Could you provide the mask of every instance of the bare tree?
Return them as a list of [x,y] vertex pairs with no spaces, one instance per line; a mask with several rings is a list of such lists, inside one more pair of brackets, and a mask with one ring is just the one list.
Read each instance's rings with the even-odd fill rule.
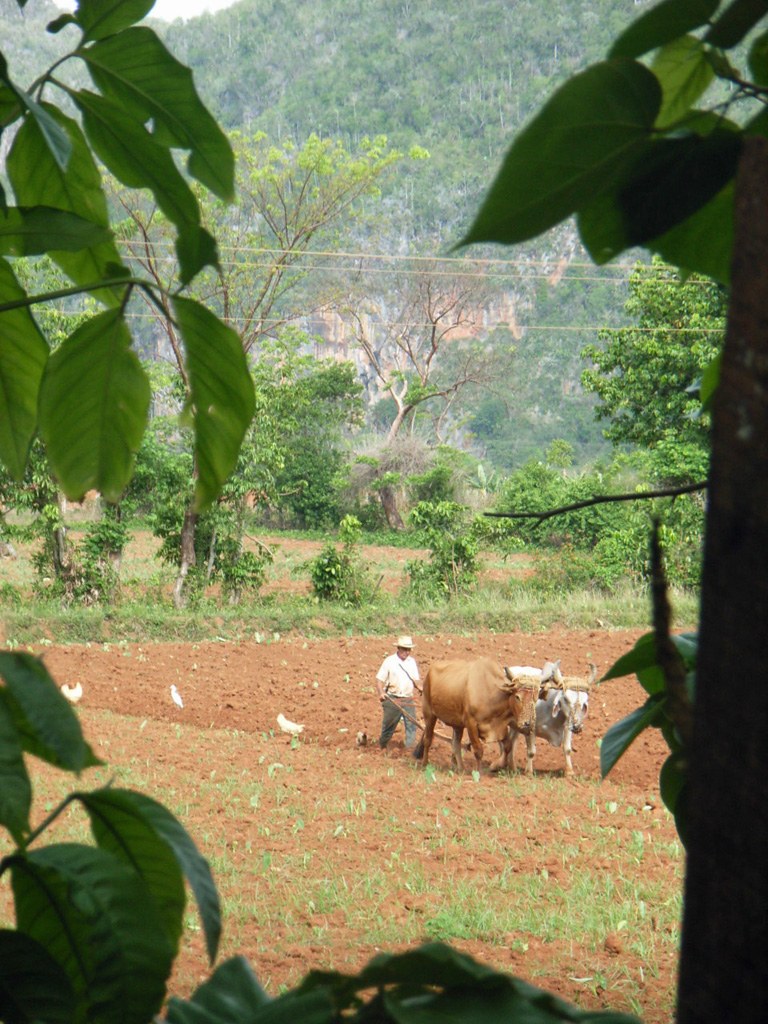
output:
[[[459,394],[471,388],[495,391],[495,382],[507,374],[509,367],[488,342],[490,331],[485,321],[489,292],[484,275],[468,262],[457,271],[457,260],[419,260],[417,269],[396,274],[388,289],[364,270],[358,282],[358,291],[366,295],[349,304],[344,314],[351,327],[370,381],[379,395],[392,397],[395,408],[381,453],[381,466],[398,461],[387,456],[407,423],[414,432],[418,418],[429,423],[426,433],[434,444],[445,444]],[[386,482],[393,474],[384,472],[377,488],[389,524],[399,529],[403,523],[397,508],[395,484]]]
[[407,271],[396,276],[391,288],[374,290],[363,273],[367,295],[348,306],[344,314],[353,327],[355,339],[380,393],[390,395],[397,409],[387,432],[387,443],[392,442],[410,416],[427,404],[438,409],[433,421],[436,441],[442,442],[442,432],[456,398],[463,389],[473,386],[492,390],[500,372],[498,360],[484,343],[490,332],[483,320],[489,292],[480,273],[467,269],[457,272],[456,261],[423,260],[416,271]]
[[[349,226],[361,212],[365,197],[378,191],[382,178],[399,158],[399,153],[388,148],[385,139],[364,140],[359,152],[349,153],[341,144],[312,136],[299,149],[289,143],[277,148],[261,133],[250,138],[238,135],[233,139],[237,160],[237,203],[233,209],[218,202],[201,203],[206,221],[215,225],[221,257],[219,270],[202,273],[196,282],[197,296],[240,336],[246,354],[257,350],[260,338],[278,336],[283,328],[328,303],[336,286],[313,271],[317,270],[317,250],[336,243],[330,233],[343,217]],[[177,266],[168,225],[155,206],[147,206],[136,193],[116,187],[114,193],[126,216],[123,245],[148,277],[157,284],[161,299],[145,296],[150,312],[168,343],[187,392],[187,373],[178,330],[166,295]],[[182,526],[179,569],[173,595],[176,606],[183,604],[184,583],[195,560],[195,512],[190,502]]]

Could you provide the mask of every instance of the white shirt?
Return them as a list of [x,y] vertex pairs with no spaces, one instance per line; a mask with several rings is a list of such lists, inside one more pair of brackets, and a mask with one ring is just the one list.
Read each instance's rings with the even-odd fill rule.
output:
[[414,658],[410,654],[404,661],[395,653],[386,658],[379,669],[376,678],[383,684],[385,692],[390,696],[404,698],[413,696],[413,682],[420,680],[418,668]]

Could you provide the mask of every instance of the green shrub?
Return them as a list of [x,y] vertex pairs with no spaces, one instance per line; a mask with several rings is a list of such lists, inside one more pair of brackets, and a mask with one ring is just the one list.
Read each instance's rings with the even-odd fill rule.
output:
[[625,577],[625,567],[610,563],[597,551],[589,551],[566,545],[555,555],[538,560],[533,575],[525,585],[539,594],[561,593],[565,594],[590,592],[613,593],[621,579]]
[[428,563],[423,561],[412,561],[406,564],[406,572],[409,578],[409,588],[414,597],[434,599],[456,596],[471,589],[476,585],[479,570],[477,565],[478,537],[465,509],[456,502],[420,502],[411,510],[410,517],[422,540],[430,549],[430,559]]
[[409,500],[417,504],[421,502],[431,502],[452,501],[455,497],[455,474],[451,467],[445,463],[439,463],[422,474],[410,476],[406,481],[408,492]]
[[232,538],[227,538],[219,547],[217,562],[222,580],[222,594],[233,604],[238,603],[243,593],[257,594],[263,585],[266,575],[267,567],[274,561],[271,554],[266,548],[260,548],[259,553],[242,550],[241,545]]
[[82,577],[79,591],[74,596],[88,604],[97,601],[112,604],[117,598],[120,584],[119,567],[121,556],[129,537],[129,531],[121,516],[119,507],[105,505],[101,519],[88,525],[80,547],[80,556]]
[[7,607],[18,608],[22,606],[22,598],[17,588],[10,582],[5,581],[0,584],[0,604]]
[[310,564],[310,577],[314,593],[321,599],[353,604],[359,603],[359,595],[356,584],[354,568],[351,556],[346,551],[338,550],[334,542],[328,542],[323,547],[320,553]]
[[343,546],[340,550],[331,540],[324,545],[319,555],[309,563],[310,578],[314,594],[321,600],[333,601],[354,606],[360,606],[371,591],[367,578],[367,574],[354,549],[362,534],[362,525],[356,517],[349,515],[344,517],[339,528],[339,535]]

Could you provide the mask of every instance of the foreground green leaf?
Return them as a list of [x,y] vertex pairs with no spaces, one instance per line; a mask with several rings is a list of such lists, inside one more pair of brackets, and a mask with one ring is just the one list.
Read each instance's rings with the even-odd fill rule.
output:
[[22,743],[15,725],[15,716],[8,705],[4,689],[0,686],[0,825],[7,828],[17,845],[22,845],[25,836],[29,831],[29,819],[32,797],[31,783],[24,763]]
[[185,345],[196,431],[195,455],[197,468],[196,507],[202,511],[211,504],[234,467],[242,440],[253,416],[255,405],[254,389],[240,339],[236,332],[224,324],[200,303],[176,296],[173,300],[173,308]]
[[601,775],[604,779],[616,763],[638,736],[649,726],[658,725],[667,701],[666,697],[653,696],[649,698],[646,703],[610,728],[603,737],[600,752]]
[[689,811],[690,789],[686,757],[681,751],[674,751],[667,759],[661,769],[659,778],[660,788],[660,794],[665,805],[674,816],[676,829],[684,846],[688,846],[689,824]]
[[218,895],[207,863],[182,825],[164,806],[141,793],[110,788],[91,793],[79,793],[75,796],[82,802],[89,814],[94,835],[99,846],[126,860],[145,881],[160,911],[168,935],[175,948],[181,935],[185,898],[182,880],[182,871],[196,896],[210,961],[215,959],[221,932],[221,919]]
[[[101,186],[101,177],[88,145],[77,122],[61,113],[56,107],[45,105],[45,109],[65,129],[72,144],[72,152],[65,171],[58,165],[51,155],[36,122],[29,117],[21,125],[7,159],[7,170],[18,204],[22,206],[47,206],[75,214],[84,220],[105,228],[109,227],[106,199]],[[123,262],[112,240],[75,252],[51,251],[51,256],[76,284],[89,285],[114,275],[111,271]],[[107,305],[116,305],[125,293],[123,288],[104,288],[93,293]]]
[[719,5],[720,0],[664,0],[638,18],[616,39],[611,48],[609,56],[632,58],[639,57],[672,41],[707,23]]
[[733,179],[741,150],[741,139],[729,131],[702,136],[693,135],[683,138],[666,138],[648,142],[635,162],[625,169],[615,189],[603,193],[580,209],[578,223],[582,240],[595,261],[602,264],[632,246],[649,243],[668,232],[703,208]]
[[768,32],[762,34],[751,43],[748,60],[750,70],[755,84],[761,85],[765,86],[768,82]]
[[708,276],[726,287],[730,287],[730,280],[734,231],[733,209],[734,199],[734,184],[732,180],[727,186],[703,207],[670,230],[649,241],[648,248],[662,256],[665,261],[688,271]]
[[674,125],[688,116],[689,121],[695,118],[695,112],[691,114],[691,106],[702,96],[713,80],[714,73],[701,43],[696,37],[684,36],[664,46],[653,61],[652,69],[662,85],[663,101],[656,123],[656,128],[663,129]]
[[72,142],[67,132],[53,113],[53,109],[37,103],[28,93],[21,89],[15,89],[16,94],[31,116],[27,119],[35,124],[50,156],[62,173],[66,173],[72,151]]
[[21,932],[0,929],[0,1019],[7,1024],[27,1024],[31,1021],[44,1021],[48,1024],[71,1024],[75,1010],[74,992],[65,972],[43,946]]
[[[20,481],[23,477],[29,450],[37,424],[37,409],[39,389],[48,354],[47,344],[28,308],[22,307],[0,313],[0,458],[13,478]],[[0,258],[0,294],[3,300],[10,301],[26,298],[26,293],[18,283],[7,261]]]
[[705,36],[705,41],[711,45],[724,49],[728,49],[737,45],[748,33],[768,12],[768,0],[731,0]]
[[687,773],[685,767],[685,757],[682,751],[678,750],[672,752],[662,766],[659,777],[661,797],[668,809],[674,813],[678,798],[687,781]]
[[[653,633],[648,633],[640,637],[631,651],[619,658],[603,676],[601,681],[606,681],[635,673],[650,696],[664,691],[665,685],[658,664],[656,649],[656,640]],[[670,639],[688,669],[695,668],[698,651],[698,638],[696,633],[671,634]]]
[[103,789],[90,793],[82,792],[74,794],[87,811],[97,845],[127,863],[145,882],[155,902],[164,931],[175,956],[182,931],[184,907],[186,902],[182,873],[169,847],[142,818],[135,813],[128,794],[119,790]]
[[75,21],[81,28],[86,40],[100,39],[116,33],[141,21],[151,10],[156,0],[79,0]]
[[40,389],[39,427],[54,472],[68,498],[79,501],[89,489],[99,490],[108,501],[117,502],[132,474],[134,458],[145,428],[150,395],[148,378],[131,346],[131,336],[119,310],[108,310],[88,320],[71,334],[49,359]]
[[46,31],[52,34],[57,34],[69,24],[77,24],[76,20],[73,14],[69,13],[64,13],[46,24]]
[[129,187],[150,189],[162,211],[177,227],[199,223],[199,209],[192,191],[178,170],[168,149],[158,144],[143,125],[125,114],[120,105],[87,90],[72,92],[72,97],[83,115],[84,128],[95,152],[117,179]]
[[196,224],[188,224],[179,230],[175,243],[175,247],[179,264],[179,278],[182,285],[187,285],[204,266],[211,266],[219,270],[219,263],[217,247],[215,239],[205,228]]
[[532,237],[553,226],[620,179],[623,170],[647,141],[661,105],[661,88],[655,76],[645,66],[629,60],[618,59],[596,65],[573,77],[555,93],[535,119],[516,137],[472,227],[460,245],[482,242],[516,243]]
[[626,654],[619,658],[601,678],[602,682],[636,673],[657,664],[655,637],[651,632],[639,638],[632,649]]
[[62,695],[40,659],[25,653],[0,652],[0,675],[5,680],[7,705],[11,713],[24,750],[57,767],[78,773],[86,768],[102,764],[84,739],[78,718],[72,706]]
[[184,1001],[175,996],[169,999],[166,1017],[168,1024],[240,1024],[245,1019],[250,1019],[254,1012],[272,1004],[273,1000],[264,992],[248,962],[240,955],[226,961],[218,967],[206,982],[197,989],[189,1001]]
[[720,381],[720,371],[722,360],[722,353],[718,353],[711,361],[703,374],[700,391],[700,395],[702,406],[702,410],[707,411],[711,410],[711,403]]
[[134,27],[85,47],[78,54],[87,64],[92,78],[102,93],[122,106],[129,116],[140,122],[153,121],[155,137],[159,143],[190,150],[188,172],[226,202],[234,197],[234,157],[228,140],[195,91],[191,71],[172,56],[152,30],[144,27]]
[[[72,213],[42,206],[38,207],[10,207],[5,216],[0,214],[0,255],[25,256],[39,255],[53,249],[74,251],[99,245],[109,241],[113,235],[110,230],[100,225],[94,224]],[[3,297],[8,298],[3,288]]]
[[73,844],[56,844],[9,860],[18,929],[42,945],[66,972],[78,1001],[86,1005],[85,1018],[109,1024],[146,1024],[161,1007],[172,962],[172,952],[159,920],[153,901],[141,877],[110,854],[96,848]]

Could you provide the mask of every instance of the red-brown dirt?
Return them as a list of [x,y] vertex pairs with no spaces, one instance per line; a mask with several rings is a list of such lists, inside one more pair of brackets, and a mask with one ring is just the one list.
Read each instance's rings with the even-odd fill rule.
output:
[[[296,906],[296,889],[304,883],[300,868],[308,856],[326,860],[329,879],[343,880],[392,867],[394,840],[365,824],[397,810],[397,850],[408,855],[408,826],[420,834],[455,822],[439,857],[423,856],[424,878],[448,871],[469,882],[502,871],[535,871],[566,886],[581,872],[608,879],[634,831],[641,830],[648,851],[640,871],[650,890],[656,881],[670,900],[679,890],[679,869],[662,851],[676,840],[676,831],[658,796],[658,774],[667,750],[657,730],[644,733],[600,786],[598,741],[609,726],[639,706],[646,696],[634,678],[604,683],[593,689],[584,733],[574,741],[575,779],[562,779],[563,754],[539,740],[536,773],[567,789],[571,811],[567,828],[561,814],[548,814],[548,787],[515,776],[521,796],[501,777],[472,778],[470,753],[463,778],[449,774],[449,743],[434,742],[431,756],[438,784],[430,785],[404,749],[402,726],[385,753],[377,747],[382,712],[371,685],[382,658],[392,651],[392,638],[349,638],[314,640],[290,636],[245,643],[50,646],[41,651],[57,683],[82,684],[84,695],[78,707],[86,736],[112,772],[139,771],[149,793],[160,784],[175,787],[172,807],[217,871],[217,855],[225,851],[239,870],[237,880],[216,876],[225,902],[224,957],[243,952],[269,991],[297,983],[310,967],[358,970],[380,948],[364,941],[352,914],[316,905]],[[669,1020],[676,965],[673,941],[658,952],[652,972],[627,931],[618,933],[606,923],[604,941],[591,950],[523,930],[491,943],[478,934],[453,944],[498,969],[508,970],[586,1007],[629,1009],[617,980],[606,993],[599,978],[632,977],[646,1022]],[[487,655],[507,664],[539,664],[560,657],[565,675],[586,675],[589,658],[604,672],[644,631],[554,631],[531,634],[511,633],[470,637],[417,635],[414,652],[423,675],[431,660]],[[395,932],[431,909],[428,884],[425,892],[406,891],[378,908],[384,925]],[[179,959],[171,990],[185,995],[208,974],[200,934],[190,934]],[[255,786],[282,785],[284,825],[265,834]],[[473,848],[479,837],[466,830],[464,809],[468,809],[498,835],[497,853]],[[367,813],[341,830],[336,821],[338,803],[353,802],[366,793]],[[607,847],[579,834],[579,818],[602,813]],[[279,732],[276,719],[279,712],[306,727],[298,745]],[[519,835],[493,824],[512,802],[522,824]],[[209,781],[226,776],[240,780],[228,801]],[[579,850],[573,865],[558,852],[566,838]],[[175,683],[185,703],[181,709],[171,699],[170,686]],[[354,739],[361,730],[374,742],[359,748]],[[409,940],[386,944],[388,951],[406,947]],[[620,809],[610,817],[603,810],[611,801]],[[267,863],[271,874],[271,887],[262,884]],[[283,904],[270,905],[277,891]]]

